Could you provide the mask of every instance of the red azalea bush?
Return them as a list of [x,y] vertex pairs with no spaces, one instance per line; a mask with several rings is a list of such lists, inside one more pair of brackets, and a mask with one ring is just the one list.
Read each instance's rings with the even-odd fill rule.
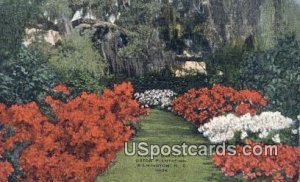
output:
[[230,87],[226,87],[219,85],[214,85],[210,90],[209,88],[193,89],[189,90],[188,92],[174,100],[172,105],[173,111],[182,116],[187,120],[195,123],[199,125],[203,124],[207,122],[212,118],[220,115],[224,113],[234,113],[238,115],[243,115],[247,113],[255,114],[258,108],[267,104],[267,100],[258,92],[253,90],[244,90],[238,91]]
[[[17,142],[22,142],[29,141],[32,143],[22,151],[19,161],[21,168],[24,173],[21,180],[30,181],[93,181],[98,174],[104,171],[115,157],[118,150],[131,138],[133,131],[131,127],[126,125],[127,122],[135,122],[139,120],[139,116],[147,113],[147,110],[141,109],[138,102],[133,99],[133,88],[131,84],[125,83],[115,86],[113,90],[106,89],[103,95],[84,93],[77,97],[66,102],[55,100],[49,95],[45,100],[52,108],[58,119],[57,123],[51,123],[47,117],[41,113],[36,103],[31,103],[24,105],[15,105],[9,108],[0,104],[0,120],[3,124],[12,126],[15,130],[15,134],[11,137],[7,139],[0,138],[0,151],[11,150]],[[68,91],[65,87],[58,90]],[[2,176],[7,174],[3,172]]]
[[11,164],[12,163],[6,162],[8,161],[2,162],[0,160],[0,181],[7,181],[7,178],[12,174],[14,170]]
[[294,147],[283,145],[276,145],[277,149],[277,155],[273,155],[263,152],[263,155],[255,155],[252,152],[252,150],[255,145],[259,145],[262,147],[263,151],[267,151],[266,146],[262,144],[250,142],[246,143],[253,147],[251,149],[249,148],[245,151],[248,153],[252,153],[251,155],[244,155],[243,152],[242,146],[236,146],[236,155],[230,155],[227,151],[225,155],[220,155],[214,154],[214,162],[217,166],[221,167],[222,171],[228,176],[234,176],[242,173],[244,178],[253,180],[258,177],[271,177],[272,181],[283,182],[287,180],[295,181],[299,178],[300,160],[300,147]]

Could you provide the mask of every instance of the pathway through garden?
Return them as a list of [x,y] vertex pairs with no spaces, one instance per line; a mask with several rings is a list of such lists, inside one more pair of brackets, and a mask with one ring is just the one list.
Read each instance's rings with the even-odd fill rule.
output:
[[[224,178],[219,169],[214,166],[212,160],[212,156],[195,156],[177,157],[173,156],[169,157],[165,157],[159,156],[152,161],[148,161],[149,157],[145,158],[146,157],[132,156],[134,157],[125,156],[123,148],[119,153],[115,161],[106,172],[97,178],[97,181],[102,182],[180,182],[184,181],[189,182],[220,181],[220,178]],[[178,117],[171,113],[158,110],[151,110],[151,115],[141,122],[139,131],[133,140],[133,142],[146,142],[150,144],[165,144],[172,145],[185,143],[198,145],[203,144],[208,144],[209,142],[198,133],[196,128],[191,124]],[[155,165],[169,165],[169,167],[155,167]],[[140,161],[146,158],[146,161],[142,162]],[[148,166],[143,166],[144,165],[150,165]]]

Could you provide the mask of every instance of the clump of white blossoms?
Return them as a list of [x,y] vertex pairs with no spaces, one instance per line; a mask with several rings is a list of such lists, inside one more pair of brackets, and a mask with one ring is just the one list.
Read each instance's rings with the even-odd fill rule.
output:
[[[198,129],[201,134],[202,132],[204,136],[209,138],[212,143],[220,143],[228,141],[234,138],[235,133],[242,132],[240,137],[242,140],[246,138],[251,134],[257,134],[259,138],[263,139],[267,137],[271,131],[278,131],[289,128],[293,127],[295,123],[291,118],[285,117],[279,112],[264,112],[259,115],[252,116],[249,114],[244,115],[240,117],[230,114],[213,118],[210,122],[202,126]],[[276,143],[280,143],[280,136],[276,135],[271,139]]]
[[276,134],[276,135],[272,137],[272,141],[276,143],[281,143],[280,135],[278,134]]
[[171,90],[164,90],[154,89],[152,90],[146,90],[145,92],[141,93],[135,93],[134,96],[144,107],[154,107],[167,108],[171,106],[173,98],[177,95],[176,93]]

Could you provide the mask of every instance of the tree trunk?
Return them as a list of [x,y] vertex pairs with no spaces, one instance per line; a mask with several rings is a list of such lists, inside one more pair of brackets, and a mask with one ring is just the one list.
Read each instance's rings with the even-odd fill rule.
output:
[[64,26],[64,33],[67,35],[71,34],[73,30],[72,23],[71,24],[70,19],[63,14],[62,17],[63,22]]

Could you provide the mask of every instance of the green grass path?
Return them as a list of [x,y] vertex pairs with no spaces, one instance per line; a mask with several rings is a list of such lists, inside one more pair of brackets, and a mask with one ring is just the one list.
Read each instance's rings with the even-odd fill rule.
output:
[[[213,164],[211,156],[198,156],[174,157],[176,156],[165,157],[159,156],[150,162],[138,162],[141,160],[150,158],[135,156],[131,157],[125,156],[123,148],[118,154],[116,159],[112,164],[108,170],[97,178],[97,182],[186,182],[191,182],[224,181],[223,175],[221,174],[220,169],[216,168]],[[200,135],[192,124],[186,122],[181,118],[174,115],[174,114],[158,110],[151,110],[151,114],[141,122],[141,127],[132,142],[147,142],[150,144],[166,144],[170,145],[186,143],[191,144],[208,144],[208,141]],[[161,164],[165,165],[169,164],[169,167],[156,167],[153,165],[159,165]],[[171,160],[171,162],[167,162],[166,160]],[[144,165],[151,165],[149,166],[141,166]]]

